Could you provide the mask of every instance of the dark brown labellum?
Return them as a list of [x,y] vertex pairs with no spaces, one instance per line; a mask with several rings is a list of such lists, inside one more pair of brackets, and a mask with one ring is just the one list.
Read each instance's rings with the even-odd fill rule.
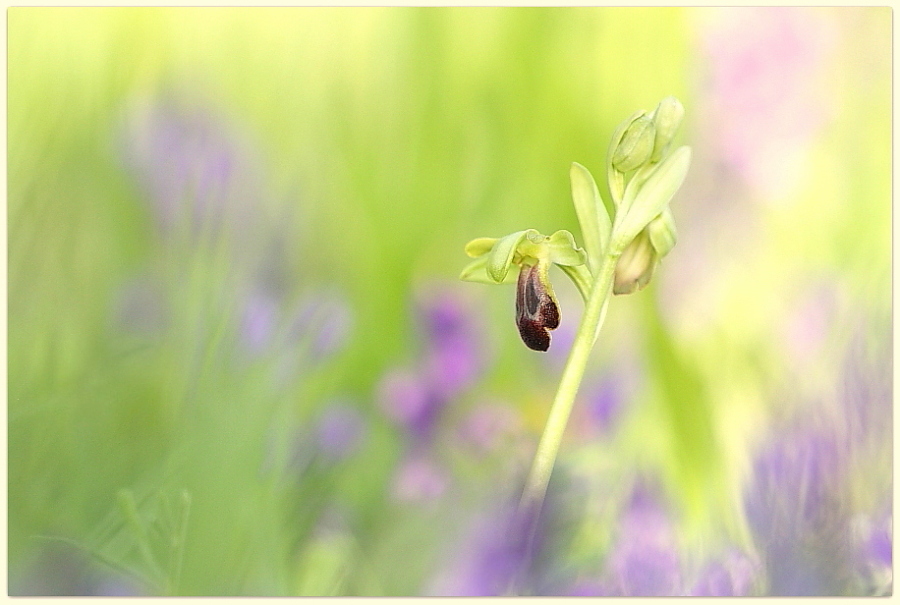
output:
[[559,309],[548,280],[546,267],[536,264],[529,266],[523,266],[520,271],[517,287],[516,308],[516,321],[522,341],[531,349],[538,351],[547,351],[550,344],[549,330],[557,329],[560,321]]

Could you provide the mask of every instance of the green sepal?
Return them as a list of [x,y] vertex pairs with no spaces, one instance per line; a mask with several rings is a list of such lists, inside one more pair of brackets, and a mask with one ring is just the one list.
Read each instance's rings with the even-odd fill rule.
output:
[[668,96],[661,101],[654,112],[652,117],[655,127],[655,142],[651,162],[657,162],[661,160],[671,143],[684,117],[684,108],[678,99],[673,96]]
[[559,265],[559,268],[570,278],[577,288],[582,297],[586,303],[590,295],[591,288],[593,287],[593,280],[592,276],[585,265],[570,266],[564,265]]
[[649,161],[654,150],[656,135],[654,121],[648,116],[642,116],[630,124],[613,154],[611,162],[615,170],[623,174],[634,171]]
[[[460,274],[459,279],[465,281],[493,285],[499,284],[487,275],[486,269],[487,259],[485,255],[474,260],[467,265]],[[501,283],[512,283],[516,278],[515,273],[509,273]]]
[[648,163],[637,170],[632,176],[627,183],[619,209],[618,215],[624,219],[632,205],[638,193],[643,185],[655,171],[659,168],[659,164]]
[[657,254],[662,258],[666,256],[676,244],[677,238],[677,232],[673,215],[668,205],[665,210],[650,223],[647,228],[651,243]]
[[608,246],[611,230],[611,221],[598,190],[596,183],[591,174],[584,166],[573,162],[570,172],[573,202],[575,207],[585,245],[589,269],[593,272],[598,271],[602,262],[602,257]]
[[620,172],[613,167],[613,157],[627,129],[633,122],[646,114],[646,110],[639,110],[630,117],[621,123],[613,133],[607,155],[607,162],[608,182],[612,199],[616,208],[620,205],[624,191],[625,185],[624,174]]

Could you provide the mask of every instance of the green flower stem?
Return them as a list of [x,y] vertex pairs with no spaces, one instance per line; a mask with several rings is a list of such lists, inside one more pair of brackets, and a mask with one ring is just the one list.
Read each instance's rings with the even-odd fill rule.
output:
[[604,316],[605,304],[609,296],[616,266],[621,251],[615,245],[604,257],[602,265],[589,297],[554,400],[520,501],[518,511],[528,525],[528,541],[532,538],[554,464],[562,439],[591,351]]

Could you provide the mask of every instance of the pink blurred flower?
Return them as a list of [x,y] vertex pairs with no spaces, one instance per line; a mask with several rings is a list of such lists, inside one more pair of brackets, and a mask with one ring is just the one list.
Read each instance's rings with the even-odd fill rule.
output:
[[392,494],[395,499],[402,502],[425,502],[437,499],[444,494],[449,482],[445,473],[427,454],[420,452],[413,452],[400,465],[394,478],[392,489]]
[[800,296],[795,307],[785,319],[784,329],[779,332],[784,335],[784,346],[790,358],[800,360],[812,360],[824,345],[835,323],[839,309],[841,291],[836,283],[825,281],[810,284]]
[[836,38],[835,13],[828,9],[772,7],[758,8],[741,7],[702,12],[709,17],[701,25],[702,52],[706,55],[708,68],[706,88],[703,94],[706,102],[700,114],[705,129],[714,134],[721,156],[752,185],[767,193],[788,190],[805,162],[805,152],[812,139],[834,110],[825,80]]
[[508,437],[517,432],[521,424],[521,419],[515,410],[505,404],[485,402],[477,405],[462,421],[457,432],[460,442],[464,447],[482,455],[499,447]]

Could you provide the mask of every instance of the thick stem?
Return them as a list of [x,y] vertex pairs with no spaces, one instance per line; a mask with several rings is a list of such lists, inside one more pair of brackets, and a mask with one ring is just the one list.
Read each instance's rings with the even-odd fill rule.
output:
[[607,253],[587,303],[555,396],[518,508],[519,515],[525,520],[529,543],[533,536],[554,464],[562,439],[595,339],[604,316],[604,306],[610,292],[615,269],[620,253]]

